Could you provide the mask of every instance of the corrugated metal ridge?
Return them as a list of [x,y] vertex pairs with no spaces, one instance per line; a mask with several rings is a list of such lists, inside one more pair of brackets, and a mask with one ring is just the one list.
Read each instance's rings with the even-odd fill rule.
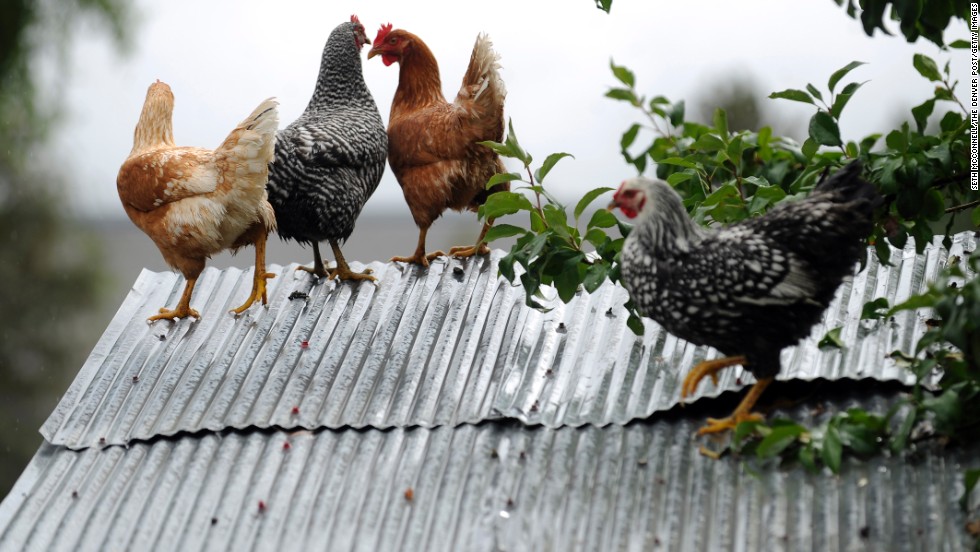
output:
[[[980,465],[980,443],[966,449],[921,448],[913,457],[877,457],[865,462],[846,461],[840,476],[807,472],[798,466],[755,470],[737,459],[712,460],[700,455],[690,437],[701,421],[681,416],[625,425],[546,428],[503,422],[436,428],[202,433],[120,447],[74,451],[46,443],[0,509],[0,550],[235,550],[430,550],[434,551],[573,550],[815,550],[962,551],[970,544],[959,505],[964,469]],[[870,395],[861,399],[828,401],[820,418],[853,405],[882,412],[894,397]],[[812,405],[792,409],[790,417],[811,424],[816,410]]]
[[[498,251],[491,258],[434,262],[428,271],[394,264],[372,263],[381,285],[323,283],[315,286],[305,273],[295,273],[294,266],[270,268],[279,275],[269,283],[269,308],[253,308],[237,319],[226,313],[244,299],[251,287],[251,271],[206,269],[198,282],[193,305],[204,314],[200,321],[144,323],[159,306],[175,304],[184,282],[173,273],[143,272],[41,433],[53,444],[81,448],[104,442],[114,444],[201,429],[246,428],[438,427],[506,417],[551,427],[622,423],[670,408],[678,402],[680,379],[691,365],[715,352],[680,341],[647,320],[645,336],[637,338],[625,327],[625,290],[607,283],[591,295],[581,292],[568,306],[553,300],[554,309],[545,314],[523,306],[523,292],[497,276]],[[859,321],[862,304],[882,295],[897,302],[921,290],[947,260],[946,249],[932,244],[922,256],[909,249],[893,254],[894,267],[882,266],[872,257],[867,269],[841,288],[823,320],[800,346],[784,350],[782,379],[859,378],[912,382],[911,374],[884,357],[895,349],[909,350],[926,327],[915,313],[905,312],[890,321]],[[696,397],[715,395],[748,384],[752,377],[737,368],[721,376],[718,386],[703,384]],[[845,350],[819,350],[815,345],[828,329],[842,327],[842,339],[854,345]],[[972,233],[955,238],[953,253],[977,247]]]

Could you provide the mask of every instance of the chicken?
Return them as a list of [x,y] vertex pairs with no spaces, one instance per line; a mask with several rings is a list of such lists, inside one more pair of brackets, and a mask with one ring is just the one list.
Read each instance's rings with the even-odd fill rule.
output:
[[[447,209],[476,211],[491,193],[510,189],[506,182],[488,190],[484,187],[493,174],[506,171],[498,155],[478,141],[501,141],[503,136],[503,107],[506,91],[499,73],[499,58],[485,34],[478,36],[460,89],[453,103],[448,103],[443,95],[437,61],[425,43],[418,36],[387,24],[379,30],[368,58],[380,55],[384,64],[400,63],[399,81],[392,104],[388,129],[389,146],[388,161],[400,185],[415,222],[420,230],[416,252],[408,257],[395,257],[391,260],[427,265],[430,260],[443,255],[442,251],[426,254],[426,234],[432,223]],[[490,253],[483,239],[494,221],[487,220],[474,246],[451,248],[450,254],[459,257]]]
[[238,314],[245,311],[259,298],[266,304],[266,280],[275,276],[265,271],[265,248],[267,234],[276,227],[274,212],[267,200],[266,185],[269,164],[273,159],[275,134],[278,124],[277,102],[272,98],[265,100],[231,132],[216,150],[175,146],[172,121],[174,97],[169,86],[159,80],[150,85],[134,136],[134,147],[118,172],[117,187],[121,202],[129,218],[154,241],[168,264],[181,272],[187,281],[177,308],[170,310],[163,308],[148,321],[201,316],[190,304],[193,288],[209,257],[224,250],[255,244],[256,260],[251,294],[245,303],[231,312]]
[[751,411],[756,401],[780,369],[780,351],[806,337],[829,304],[842,280],[852,272],[855,264],[866,253],[865,242],[872,229],[872,213],[879,199],[873,187],[860,178],[861,164],[853,162],[829,178],[822,180],[807,199],[779,204],[765,215],[716,230],[700,228],[688,216],[677,193],[665,183],[638,177],[624,182],[616,193],[610,208],[618,206],[627,217],[637,220],[622,249],[622,280],[640,312],[683,340],[719,349],[727,358],[702,362],[691,370],[682,384],[682,398],[694,392],[701,380],[733,365],[742,365],[758,379],[731,417],[709,421],[698,433],[711,433],[733,428],[742,421],[762,419]]
[[[268,189],[270,201],[276,213],[280,238],[312,245],[314,256],[313,268],[298,267],[320,277],[327,276],[344,280],[375,280],[369,269],[360,273],[351,272],[339,246],[352,234],[356,220],[366,202],[376,189],[383,174],[387,149],[387,135],[378,109],[363,79],[360,50],[369,41],[356,15],[350,21],[337,26],[330,35],[323,50],[319,74],[312,98],[301,116],[277,135],[276,161],[270,168]],[[329,240],[338,266],[329,272],[324,269],[318,242]]]

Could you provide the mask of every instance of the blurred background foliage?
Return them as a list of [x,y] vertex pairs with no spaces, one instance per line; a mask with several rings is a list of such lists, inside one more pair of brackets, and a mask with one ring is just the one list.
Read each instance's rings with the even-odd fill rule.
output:
[[130,10],[125,0],[5,0],[0,11],[0,242],[0,421],[0,497],[5,495],[42,442],[38,430],[85,359],[90,344],[79,344],[79,326],[85,323],[86,312],[98,302],[102,279],[100,245],[78,228],[69,214],[64,183],[71,177],[49,160],[57,160],[57,152],[46,151],[52,128],[58,124],[62,105],[57,90],[39,90],[39,64],[54,72],[68,71],[65,49],[74,32],[99,32],[111,35],[121,52],[128,46]]

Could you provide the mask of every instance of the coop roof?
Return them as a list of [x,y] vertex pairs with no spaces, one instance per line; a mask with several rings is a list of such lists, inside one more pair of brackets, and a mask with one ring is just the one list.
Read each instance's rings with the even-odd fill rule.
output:
[[[170,273],[143,272],[75,380],[41,431],[46,441],[0,509],[0,548],[127,549],[395,549],[493,550],[498,549],[652,549],[778,548],[853,549],[870,533],[897,549],[962,549],[962,512],[955,506],[962,465],[980,458],[935,451],[916,463],[897,456],[846,466],[840,478],[782,467],[755,474],[738,460],[711,461],[699,455],[690,434],[704,418],[677,407],[679,381],[693,362],[717,353],[679,341],[648,321],[642,338],[626,329],[625,291],[610,283],[543,314],[524,306],[523,291],[499,278],[494,257],[435,262],[428,271],[395,264],[372,263],[380,285],[314,283],[294,266],[272,267],[268,308],[253,308],[237,319],[226,312],[251,290],[251,271],[207,269],[199,280],[193,302],[203,319],[146,324],[146,317],[181,294],[182,280]],[[976,248],[975,236],[962,233],[949,252],[935,244],[920,255],[896,250],[891,267],[870,258],[867,269],[841,288],[823,320],[800,346],[784,350],[782,380],[804,380],[912,383],[908,373],[885,357],[895,349],[911,350],[925,326],[912,311],[884,321],[860,321],[861,305],[877,296],[899,301],[923,289],[951,254]],[[746,386],[752,376],[736,370],[698,392],[699,399]],[[832,328],[840,328],[846,349],[819,349],[816,342]],[[820,409],[835,412],[856,401],[839,396]],[[856,404],[877,408],[884,398],[858,398]]]

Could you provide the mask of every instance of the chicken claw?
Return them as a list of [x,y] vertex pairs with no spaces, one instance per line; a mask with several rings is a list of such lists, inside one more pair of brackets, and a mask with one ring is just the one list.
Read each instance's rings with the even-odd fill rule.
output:
[[494,219],[490,218],[483,226],[477,240],[476,244],[472,246],[458,246],[450,248],[449,255],[456,258],[468,258],[477,255],[488,255],[491,251],[484,240],[488,232],[494,223]]
[[401,262],[421,265],[424,267],[429,267],[430,261],[447,255],[443,251],[439,250],[425,255],[424,251],[416,251],[412,256],[406,257],[401,257],[397,256],[390,259],[390,262]]
[[761,379],[752,387],[735,410],[729,417],[718,419],[708,418],[706,425],[698,430],[698,435],[721,432],[735,429],[740,423],[748,421],[762,421],[764,418],[762,414],[750,412],[752,408],[765,389],[773,381],[773,377]]
[[230,313],[236,314],[240,314],[249,308],[257,299],[261,298],[262,304],[267,304],[267,287],[266,282],[268,279],[275,278],[276,274],[262,271],[259,271],[256,266],[256,275],[254,278],[252,291],[249,297],[244,304],[230,311]]
[[704,361],[694,366],[688,373],[684,380],[681,390],[681,397],[682,399],[694,393],[701,381],[708,375],[712,378],[713,383],[717,385],[717,373],[722,370],[731,366],[738,365],[744,365],[748,360],[743,356],[735,356],[733,357],[726,357],[710,361]]
[[186,281],[184,290],[176,308],[172,310],[164,308],[159,309],[159,313],[148,318],[148,323],[163,319],[174,319],[185,318],[189,316],[199,319],[200,315],[199,312],[189,306],[190,299],[196,282],[196,277]]
[[328,279],[331,280],[338,278],[342,281],[362,281],[366,280],[376,283],[378,278],[371,276],[374,270],[367,268],[361,272],[355,272],[351,270],[344,257],[339,246],[335,241],[330,241],[337,262],[337,266],[329,271]]
[[449,252],[449,256],[457,258],[468,258],[478,254],[482,256],[490,254],[490,250],[486,243],[480,243],[482,244],[471,246],[460,246],[452,247]]

